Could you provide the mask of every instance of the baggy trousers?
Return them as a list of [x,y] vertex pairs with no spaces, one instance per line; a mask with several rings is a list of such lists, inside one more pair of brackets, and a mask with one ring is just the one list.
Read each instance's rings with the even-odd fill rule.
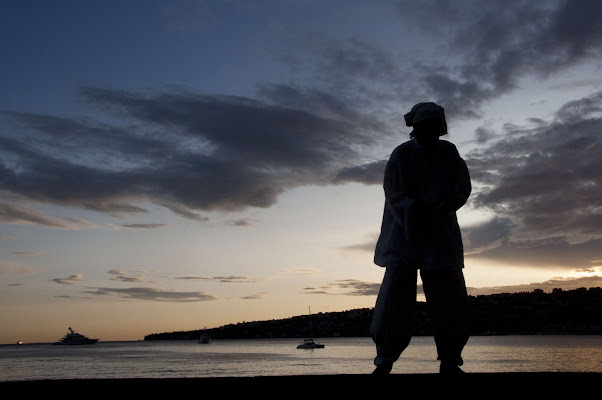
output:
[[[378,365],[395,362],[410,343],[416,315],[416,291],[417,269],[400,266],[387,268],[382,283],[375,306],[371,330],[373,340],[376,345],[377,354],[373,364]],[[435,343],[439,360],[462,365],[461,353],[468,339],[467,293],[462,269],[450,270],[424,270],[420,272],[429,312],[433,321]]]

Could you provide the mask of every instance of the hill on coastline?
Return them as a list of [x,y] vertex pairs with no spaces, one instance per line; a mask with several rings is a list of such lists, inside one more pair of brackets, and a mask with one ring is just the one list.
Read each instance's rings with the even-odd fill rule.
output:
[[[471,312],[471,335],[546,334],[602,334],[602,288],[587,288],[570,290],[554,289],[550,294],[538,289],[531,292],[509,293],[474,296],[469,296]],[[310,336],[309,316],[303,315],[284,319],[235,323],[215,328],[150,334],[145,336],[143,340],[197,340],[204,331],[213,339],[291,338],[302,338]],[[369,337],[373,308],[364,308],[337,312],[319,313],[311,315],[314,337]],[[419,336],[431,336],[433,331],[427,303],[418,302],[416,309],[416,325],[414,335]]]

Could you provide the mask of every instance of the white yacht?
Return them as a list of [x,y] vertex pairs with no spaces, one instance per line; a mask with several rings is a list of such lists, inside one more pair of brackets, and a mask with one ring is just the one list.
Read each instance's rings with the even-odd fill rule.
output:
[[309,349],[320,348],[324,348],[324,344],[315,343],[313,339],[305,339],[303,344],[298,345],[297,348],[298,349]]
[[68,328],[69,332],[55,344],[60,345],[87,345],[94,344],[100,339],[92,339],[73,331],[71,327]]

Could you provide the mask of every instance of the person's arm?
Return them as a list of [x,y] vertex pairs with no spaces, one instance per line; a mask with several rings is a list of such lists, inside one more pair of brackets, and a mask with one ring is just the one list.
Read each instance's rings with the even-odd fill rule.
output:
[[466,163],[456,151],[456,157],[455,170],[454,183],[450,197],[446,201],[446,207],[450,212],[454,212],[461,208],[467,201],[472,191],[470,175]]
[[424,222],[440,219],[451,213],[455,213],[459,209],[465,204],[469,197],[471,192],[471,182],[469,173],[466,164],[459,154],[455,146],[452,146],[452,153],[450,159],[450,163],[446,167],[452,171],[450,178],[452,184],[445,196],[439,203],[431,205],[415,204],[414,207]]
[[384,176],[383,186],[385,194],[385,202],[386,206],[398,224],[403,227],[408,240],[409,236],[408,222],[410,209],[416,201],[408,196],[406,184],[403,177],[403,172],[396,152],[394,152],[387,163]]

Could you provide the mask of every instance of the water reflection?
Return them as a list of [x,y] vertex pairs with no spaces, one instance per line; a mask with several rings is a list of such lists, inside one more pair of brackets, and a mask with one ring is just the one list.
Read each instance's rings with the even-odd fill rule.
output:
[[[327,346],[322,349],[296,350],[298,340],[217,340],[201,345],[196,342],[100,342],[93,346],[73,347],[45,345],[0,345],[0,380],[61,379],[84,378],[152,378],[236,376],[327,374],[369,374],[373,368],[374,346],[370,338],[320,339]],[[493,336],[489,337],[472,337],[464,351],[465,364],[462,369],[468,372],[602,372],[602,336]],[[393,373],[437,373],[438,365],[433,337],[415,337],[394,368]]]

